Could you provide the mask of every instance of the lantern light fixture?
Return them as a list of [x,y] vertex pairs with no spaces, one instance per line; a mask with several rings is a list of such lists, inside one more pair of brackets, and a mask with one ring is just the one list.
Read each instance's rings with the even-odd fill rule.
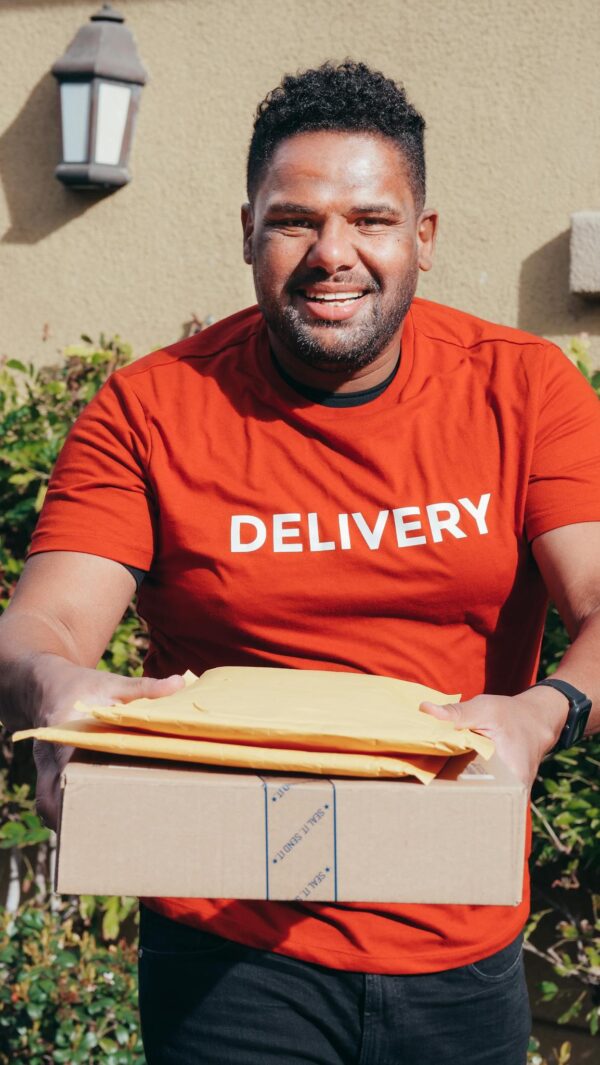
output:
[[55,176],[66,185],[77,188],[117,188],[131,181],[128,166],[141,90],[147,79],[147,74],[139,58],[132,33],[124,24],[125,18],[108,3],[104,3],[101,9],[80,29],[62,57],[53,65],[52,72],[59,82],[62,130],[62,160],[55,171]]

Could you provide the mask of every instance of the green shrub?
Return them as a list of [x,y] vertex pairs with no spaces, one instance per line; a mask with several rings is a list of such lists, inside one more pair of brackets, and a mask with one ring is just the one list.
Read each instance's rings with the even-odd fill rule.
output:
[[[51,833],[41,824],[34,807],[34,774],[30,742],[14,746],[4,731],[0,736],[0,852],[10,852],[19,867],[21,900],[27,900],[13,915],[0,908],[0,1063],[101,1062],[105,1065],[131,1065],[144,1062],[138,1030],[136,995],[135,947],[115,942],[128,925],[130,940],[137,915],[137,899],[103,897],[60,900],[49,895]],[[0,370],[0,607],[6,607],[23,567],[25,555],[53,467],[70,426],[112,370],[130,361],[131,349],[117,338],[102,338],[96,347],[84,337],[84,345],[68,348],[62,363],[38,369],[10,360]],[[147,643],[144,625],[131,606],[117,628],[99,667],[128,675],[140,674]]]
[[30,905],[14,915],[3,914],[0,918],[0,1065],[37,1065],[91,1063],[102,1065],[144,1065],[145,1060],[138,1028],[137,1003],[137,952],[135,946],[122,941],[108,946],[100,943],[85,929],[76,930],[77,921]]
[[[597,893],[600,869],[600,734],[595,734],[577,747],[544,759],[532,791],[533,842],[532,853],[532,915],[527,928],[527,948],[544,959],[560,979],[560,985],[549,978],[540,987],[542,1001],[557,1000],[559,1022],[568,1023],[583,1012],[594,1035],[598,1032],[600,1024],[600,897]],[[568,636],[555,608],[551,606],[547,618],[539,672],[540,677],[552,674],[569,645]],[[592,372],[586,337],[571,340],[567,353],[600,396],[600,372]],[[571,902],[571,896],[585,899],[584,913]],[[542,879],[554,889],[549,893],[536,879]],[[536,868],[542,873],[536,878]]]
[[[38,368],[9,359],[0,370],[0,540],[0,609],[6,606],[22,570],[30,539],[45,496],[48,480],[71,425],[112,371],[131,361],[131,348],[117,337],[110,339],[101,336],[99,345],[93,345],[89,338],[83,337],[84,344],[67,347],[62,363]],[[100,667],[129,674],[140,674],[146,646],[145,630],[134,610],[130,608],[116,631]]]
[[527,1065],[570,1065],[571,1061],[571,1044],[568,1042],[563,1042],[558,1049],[554,1049],[551,1062],[541,1054],[539,1047],[539,1041],[533,1037],[530,1041],[530,1045],[527,1058]]

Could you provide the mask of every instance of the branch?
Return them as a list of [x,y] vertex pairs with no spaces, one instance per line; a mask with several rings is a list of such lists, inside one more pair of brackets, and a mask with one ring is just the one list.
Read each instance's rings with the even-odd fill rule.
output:
[[542,823],[548,834],[552,840],[555,846],[562,854],[570,854],[569,848],[563,844],[549,823],[540,811],[538,807],[532,801],[531,808]]

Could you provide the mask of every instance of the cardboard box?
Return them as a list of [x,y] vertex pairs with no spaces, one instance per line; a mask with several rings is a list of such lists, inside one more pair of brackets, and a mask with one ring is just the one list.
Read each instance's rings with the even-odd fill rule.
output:
[[488,763],[470,755],[450,759],[442,774],[429,785],[403,780],[374,780],[265,774],[81,753],[65,770],[55,890],[66,893],[225,898],[489,904],[519,904],[522,892],[527,792],[495,755]]

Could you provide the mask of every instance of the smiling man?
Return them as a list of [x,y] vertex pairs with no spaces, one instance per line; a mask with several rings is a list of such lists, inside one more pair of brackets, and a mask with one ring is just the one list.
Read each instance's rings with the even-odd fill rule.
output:
[[[362,64],[348,62],[285,78],[258,108],[248,159],[248,202],[242,209],[245,261],[253,267],[258,304],[114,374],[77,422],[57,464],[21,583],[0,625],[0,717],[12,728],[60,721],[79,699],[97,703],[166,694],[182,685],[182,672],[229,664],[358,671],[396,677],[464,694],[460,705],[422,709],[493,737],[500,757],[530,786],[546,752],[600,727],[597,650],[600,633],[600,409],[594,393],[559,350],[542,340],[415,297],[418,273],[431,267],[437,215],[425,207],[424,122],[398,85]],[[187,898],[146,900],[141,908],[140,1005],[148,1065],[384,1065],[525,1065],[529,1014],[521,954],[529,891],[525,865],[523,902],[515,907],[279,902]],[[94,669],[134,590],[151,635],[144,679],[128,679]],[[574,639],[551,685],[534,686],[548,593],[554,598]],[[39,806],[52,821],[60,766],[54,748],[37,748]]]
[[270,162],[268,177],[253,168],[249,175],[250,203],[242,209],[245,260],[252,264],[258,302],[269,328],[273,353],[282,365],[299,379],[331,389],[356,390],[356,383],[375,385],[387,377],[398,361],[400,330],[416,289],[418,270],[431,268],[436,212],[423,209],[423,189],[417,189],[397,144],[367,132],[306,131],[280,143]]

